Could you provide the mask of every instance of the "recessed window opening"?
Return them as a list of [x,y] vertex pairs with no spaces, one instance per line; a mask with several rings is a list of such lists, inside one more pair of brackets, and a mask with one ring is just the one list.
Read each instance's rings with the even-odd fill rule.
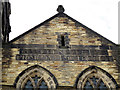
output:
[[65,46],[65,39],[64,35],[61,35],[61,45],[64,46]]

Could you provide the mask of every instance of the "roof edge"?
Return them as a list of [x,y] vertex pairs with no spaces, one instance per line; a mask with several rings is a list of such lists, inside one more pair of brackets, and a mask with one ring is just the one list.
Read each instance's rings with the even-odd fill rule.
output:
[[46,23],[53,19],[59,15],[59,13],[56,14],[48,19],[39,24],[32,28],[20,35],[9,41],[8,43],[11,43],[17,40],[23,36],[36,29]]
[[71,17],[64,13],[66,16],[74,22],[76,22],[80,24],[80,25],[86,29],[91,31],[96,34],[102,38],[103,38],[111,43],[115,45],[117,45],[117,44],[108,39],[100,34],[91,29],[83,24],[79,22]]
[[41,26],[47,22],[48,22],[58,16],[65,16],[72,20],[74,22],[78,23],[84,28],[91,31],[96,34],[100,37],[106,40],[115,45],[118,45],[115,43],[103,36],[93,30],[89,28],[83,24],[79,22],[71,17],[64,13],[60,13],[62,12],[58,13],[48,19],[34,27],[22,34],[10,41],[7,43],[11,43],[17,40],[23,36],[27,34],[32,31]]

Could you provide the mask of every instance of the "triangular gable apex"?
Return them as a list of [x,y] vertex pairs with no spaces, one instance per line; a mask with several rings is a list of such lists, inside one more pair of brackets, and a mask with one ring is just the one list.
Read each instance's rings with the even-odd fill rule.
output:
[[95,33],[96,34],[100,37],[106,40],[115,45],[117,45],[115,43],[106,38],[94,31],[83,24],[79,22],[71,17],[64,13],[59,13],[46,20],[40,24],[39,24],[31,29],[20,35],[9,42],[10,43],[11,43],[19,39],[30,32],[31,32],[41,26],[50,21],[56,17],[62,16],[66,17],[74,22],[79,23],[77,24],[81,24],[79,25],[86,29],[90,31],[91,32]]

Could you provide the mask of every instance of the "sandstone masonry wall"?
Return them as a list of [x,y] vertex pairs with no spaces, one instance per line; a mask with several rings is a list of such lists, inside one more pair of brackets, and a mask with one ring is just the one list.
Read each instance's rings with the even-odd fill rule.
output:
[[[45,68],[51,72],[56,78],[58,82],[59,86],[74,86],[77,78],[80,73],[84,70],[90,66],[96,66],[108,72],[117,82],[120,86],[120,81],[119,77],[120,73],[118,70],[118,66],[116,64],[117,59],[116,54],[117,52],[116,45],[108,41],[91,31],[83,27],[79,24],[75,22],[67,17],[63,16],[65,17],[57,17],[53,19],[29,33],[23,36],[17,40],[9,44],[9,46],[3,48],[3,58],[2,62],[3,70],[3,74],[2,78],[3,78],[2,84],[5,85],[14,85],[16,79],[22,71],[23,71],[29,67],[36,65],[38,65]],[[65,46],[61,48],[61,35],[64,35],[65,39]]]

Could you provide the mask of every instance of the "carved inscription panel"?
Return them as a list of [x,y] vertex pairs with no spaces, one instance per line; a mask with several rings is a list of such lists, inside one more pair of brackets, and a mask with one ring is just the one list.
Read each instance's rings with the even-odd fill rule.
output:
[[41,61],[43,60],[48,61],[46,60],[50,61],[49,60],[57,61],[61,60],[59,61],[66,61],[64,60],[71,61],[101,61],[99,60],[106,61],[113,61],[113,60],[112,56],[108,56],[108,54],[107,50],[83,50],[82,49],[80,50],[68,49],[70,50],[66,49],[20,49],[19,55],[18,53],[16,56],[16,60],[41,60]]

